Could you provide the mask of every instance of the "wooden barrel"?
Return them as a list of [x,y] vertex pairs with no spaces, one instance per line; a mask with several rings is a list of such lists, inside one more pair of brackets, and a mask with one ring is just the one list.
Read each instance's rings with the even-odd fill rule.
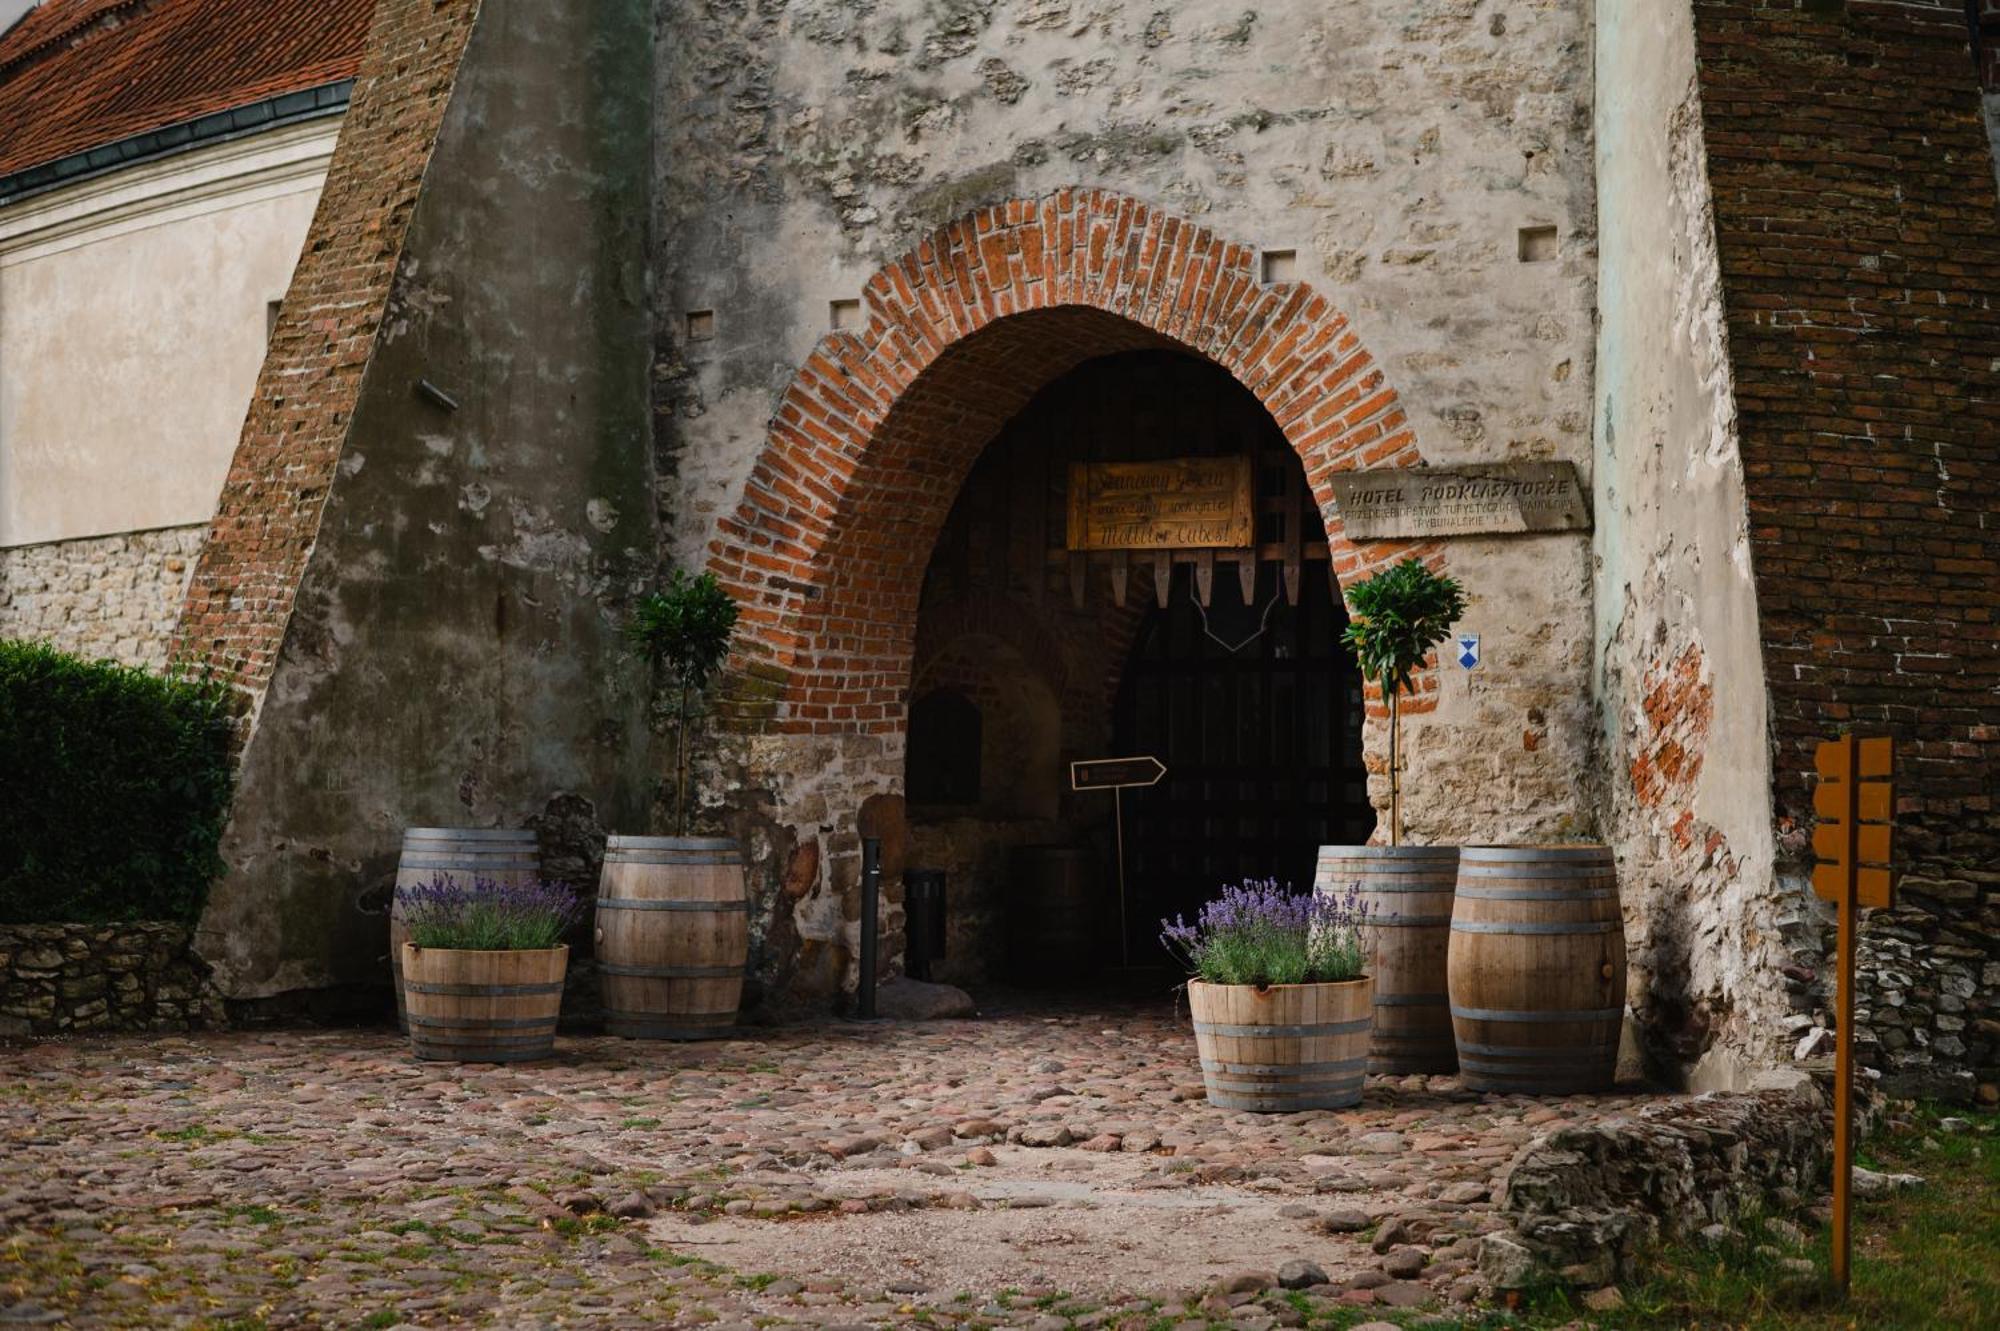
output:
[[736,1022],[748,949],[748,909],[743,856],[739,842],[716,838],[652,838],[614,835],[608,839],[596,912],[597,955],[607,1033],[628,1038],[693,1040],[725,1036]]
[[400,946],[409,939],[402,917],[400,895],[403,888],[429,885],[439,873],[447,874],[468,888],[477,877],[508,885],[531,883],[539,877],[539,853],[537,835],[532,829],[473,829],[412,827],[404,833],[389,921],[390,953],[399,1029],[408,1032],[402,982]]
[[407,1000],[407,1016],[413,1051],[419,1059],[471,1062],[518,1062],[552,1057],[568,956],[568,946],[516,951],[490,951],[425,948],[406,943],[399,948]]
[[1006,919],[1009,974],[1022,979],[1073,979],[1087,972],[1099,962],[1100,904],[1096,887],[1095,861],[1089,851],[1076,845],[1022,845],[1013,851]]
[[1191,980],[1187,989],[1208,1101],[1219,1108],[1260,1112],[1287,1112],[1350,1107],[1361,1099],[1368,1055],[1372,981],[1366,977],[1353,982],[1278,986],[1218,985]]
[[1477,1090],[1541,1094],[1604,1091],[1613,1084],[1626,992],[1626,956],[1613,855],[1603,846],[1462,848],[1448,959],[1448,989],[1463,1084]]
[[1454,891],[1459,865],[1458,847],[1322,846],[1319,853],[1315,882],[1318,895],[1344,897],[1353,888],[1369,909],[1362,935],[1374,988],[1369,1071],[1378,1074],[1449,1074],[1458,1068],[1447,994],[1447,964]]

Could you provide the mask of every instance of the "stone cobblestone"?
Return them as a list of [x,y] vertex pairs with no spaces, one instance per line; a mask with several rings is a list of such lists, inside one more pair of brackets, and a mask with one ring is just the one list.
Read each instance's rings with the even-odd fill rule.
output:
[[1163,1009],[1106,1008],[923,1024],[829,1023],[758,1030],[702,1046],[563,1037],[550,1063],[504,1067],[421,1064],[387,1031],[304,1031],[112,1038],[0,1048],[0,1320],[62,1314],[72,1326],[751,1325],[1151,1326],[1160,1317],[1261,1328],[1356,1304],[1414,1307],[1478,1297],[1480,1237],[1507,1228],[1496,1204],[1509,1164],[1531,1142],[1661,1100],[1633,1093],[1549,1101],[1472,1095],[1450,1078],[1374,1079],[1360,1109],[1270,1117],[1216,1112],[1204,1103],[1185,1019]]

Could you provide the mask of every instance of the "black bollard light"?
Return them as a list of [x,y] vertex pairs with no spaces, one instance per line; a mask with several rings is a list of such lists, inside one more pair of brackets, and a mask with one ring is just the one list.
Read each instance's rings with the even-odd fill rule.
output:
[[859,951],[860,972],[857,993],[857,1016],[863,1020],[876,1018],[877,957],[878,943],[877,936],[881,878],[881,843],[879,838],[867,837],[862,840],[862,885]]

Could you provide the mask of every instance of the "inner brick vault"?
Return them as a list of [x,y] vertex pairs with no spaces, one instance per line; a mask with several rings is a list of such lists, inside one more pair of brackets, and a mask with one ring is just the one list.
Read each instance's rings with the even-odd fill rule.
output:
[[[1412,555],[1441,567],[1442,547],[1422,542],[1348,542],[1327,479],[1343,469],[1421,466],[1416,437],[1395,391],[1344,316],[1306,283],[1260,283],[1253,250],[1128,196],[1080,190],[992,205],[948,225],[875,274],[866,287],[867,327],[825,335],[784,393],[738,509],[710,545],[710,568],[745,607],[729,713],[739,727],[789,733],[903,733],[922,577],[939,529],[980,451],[1039,389],[1087,359],[1146,347],[1196,352],[1229,370],[1267,409],[1300,457],[1325,525],[1335,574],[1342,583]],[[1427,674],[1408,710],[1433,706],[1437,681]]]

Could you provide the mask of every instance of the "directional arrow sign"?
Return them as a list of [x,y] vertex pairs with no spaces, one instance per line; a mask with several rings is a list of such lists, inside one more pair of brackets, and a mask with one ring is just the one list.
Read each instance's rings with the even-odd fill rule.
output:
[[1078,791],[1151,786],[1157,784],[1166,774],[1165,766],[1152,756],[1131,757],[1077,761],[1071,764],[1072,789]]

